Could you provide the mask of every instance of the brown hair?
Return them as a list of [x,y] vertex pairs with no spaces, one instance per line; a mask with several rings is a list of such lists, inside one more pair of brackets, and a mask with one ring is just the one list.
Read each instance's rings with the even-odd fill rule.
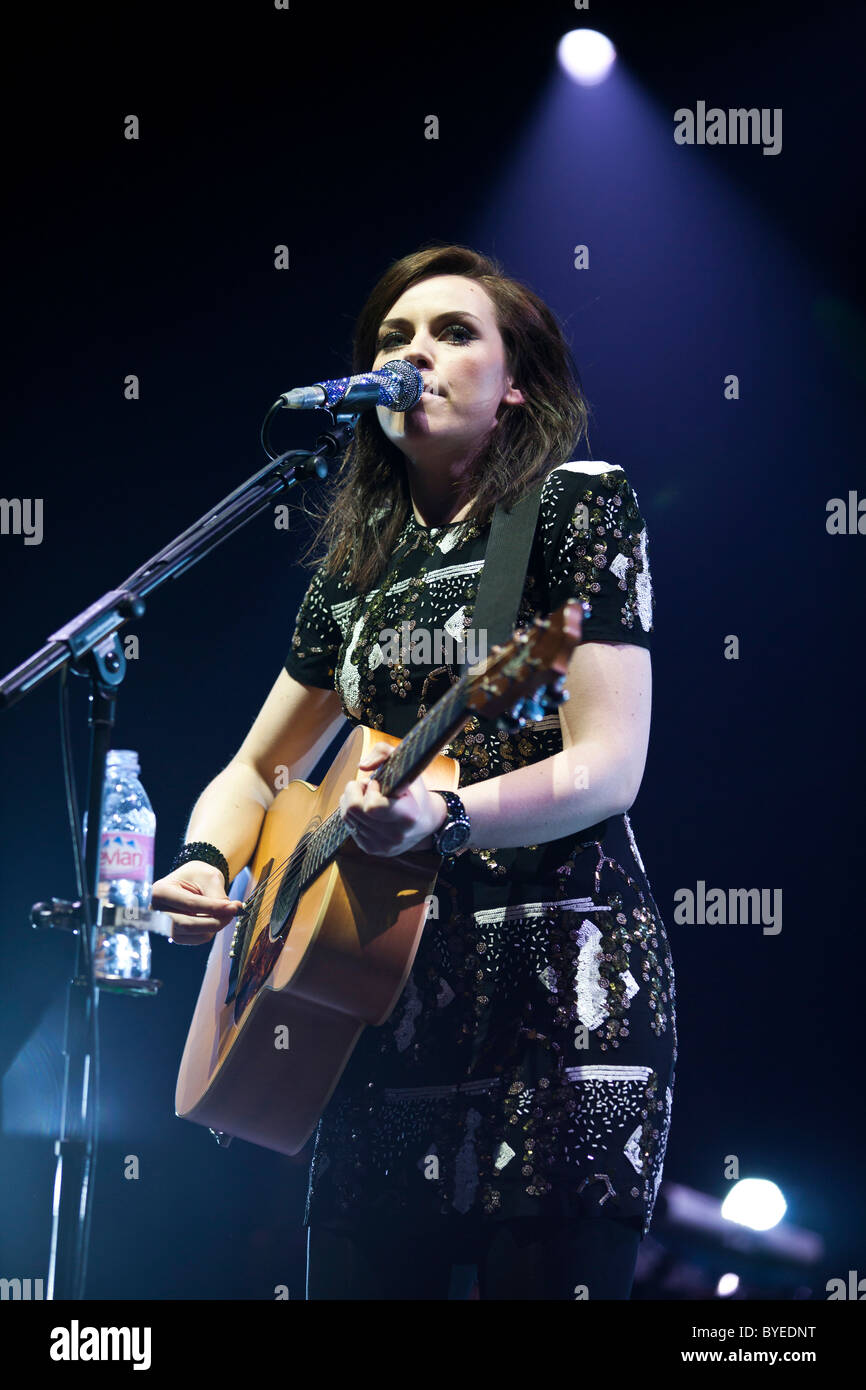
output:
[[[466,497],[475,499],[469,515],[483,525],[489,520],[498,500],[510,507],[535,482],[560,463],[569,462],[580,438],[586,434],[589,411],[571,354],[556,319],[545,303],[527,285],[506,276],[497,262],[468,247],[444,243],[432,243],[392,263],[374,287],[357,318],[353,341],[352,374],[372,370],[379,326],[398,298],[413,284],[436,275],[465,275],[481,284],[493,302],[498,329],[502,337],[508,371],[523,394],[525,405],[503,406],[499,425],[488,434],[465,475]],[[346,569],[346,581],[362,592],[372,587],[383,571],[410,512],[411,502],[404,456],[385,435],[373,410],[359,416],[355,433],[336,474],[326,509],[314,515],[320,524],[308,553],[325,551],[322,567],[329,576]]]

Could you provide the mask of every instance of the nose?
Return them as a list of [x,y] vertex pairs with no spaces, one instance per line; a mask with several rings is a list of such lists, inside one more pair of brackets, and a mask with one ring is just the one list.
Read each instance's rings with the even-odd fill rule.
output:
[[398,354],[418,368],[424,366],[428,367],[432,366],[432,355],[421,346],[416,347],[411,344],[408,349]]

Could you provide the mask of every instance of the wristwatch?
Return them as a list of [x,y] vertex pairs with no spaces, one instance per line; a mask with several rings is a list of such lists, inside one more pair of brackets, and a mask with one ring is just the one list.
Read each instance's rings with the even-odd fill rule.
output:
[[447,811],[446,818],[439,830],[433,834],[433,844],[436,851],[444,857],[457,854],[466,847],[471,833],[470,821],[462,801],[454,792],[437,790],[437,794],[445,800]]

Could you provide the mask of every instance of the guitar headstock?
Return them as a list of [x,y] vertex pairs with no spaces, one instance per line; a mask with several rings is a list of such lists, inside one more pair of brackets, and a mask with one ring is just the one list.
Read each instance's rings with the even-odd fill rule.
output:
[[571,654],[581,640],[583,618],[591,615],[590,604],[573,598],[548,617],[536,619],[531,628],[517,634],[508,642],[493,648],[486,660],[470,669],[464,703],[482,717],[499,721],[505,727],[520,727],[530,720],[537,721],[569,697],[563,688]]

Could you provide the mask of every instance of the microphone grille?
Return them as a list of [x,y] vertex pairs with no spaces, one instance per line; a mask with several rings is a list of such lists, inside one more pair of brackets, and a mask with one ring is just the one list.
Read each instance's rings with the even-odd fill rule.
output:
[[420,373],[414,365],[403,359],[397,359],[384,365],[379,371],[390,375],[393,379],[393,389],[386,383],[382,383],[382,394],[389,398],[380,402],[393,411],[404,412],[416,405],[423,394],[424,384]]

